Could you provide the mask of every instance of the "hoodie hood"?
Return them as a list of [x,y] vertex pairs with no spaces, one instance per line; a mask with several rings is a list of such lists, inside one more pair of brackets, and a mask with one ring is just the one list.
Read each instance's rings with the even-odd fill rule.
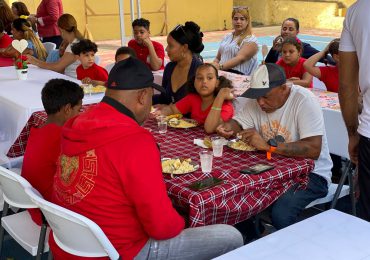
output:
[[68,156],[75,156],[79,154],[84,153],[89,150],[94,149],[106,144],[117,140],[123,138],[140,133],[149,133],[146,129],[142,128],[134,119],[118,111],[113,107],[103,102],[102,102],[84,113],[68,121],[64,126],[62,132],[62,143],[61,147],[62,153]]

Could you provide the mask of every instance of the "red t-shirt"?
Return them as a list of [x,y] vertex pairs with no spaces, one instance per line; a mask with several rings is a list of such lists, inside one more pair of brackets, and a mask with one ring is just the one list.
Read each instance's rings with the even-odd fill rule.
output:
[[80,80],[84,79],[84,78],[88,77],[93,80],[101,81],[106,82],[108,79],[108,73],[104,68],[99,66],[94,63],[90,68],[84,69],[82,65],[79,65],[76,70],[77,75],[77,79]]
[[[139,45],[135,39],[133,39],[129,41],[128,46],[135,50],[138,59],[142,61],[152,70],[153,70],[150,65],[149,57],[149,50],[146,46],[142,45]],[[160,70],[164,69],[164,60],[165,54],[163,45],[158,42],[154,41],[151,41],[157,55],[162,61],[162,65],[160,69]]]
[[323,67],[319,67],[321,73],[321,77],[320,79],[325,85],[328,91],[334,92],[338,93],[339,81],[339,74],[338,67],[336,66],[321,66]]
[[5,32],[2,37],[0,39],[0,48],[6,48],[12,43],[12,39],[9,35],[8,36]]
[[[200,124],[204,124],[209,113],[211,109],[212,105],[207,108],[208,109],[202,110],[201,105],[202,105],[202,101],[201,97],[197,94],[195,94],[191,93],[186,96],[175,104],[177,108],[182,114],[186,114],[191,113],[191,118],[195,120]],[[231,102],[229,101],[225,101],[222,106],[221,111],[221,117],[224,122],[229,121],[232,117],[234,113],[234,109]]]
[[[303,74],[307,72],[304,67],[303,64],[307,60],[301,57],[300,56],[298,63],[294,66],[293,67],[285,63],[281,57],[276,63],[277,64],[284,68],[286,74],[286,78],[289,79],[293,77],[297,77],[301,79],[302,79],[303,75]],[[311,80],[310,87],[312,88],[313,86],[313,84]]]
[[[40,128],[32,128],[30,134],[25,151],[22,169],[22,177],[29,181],[32,186],[41,193],[41,194],[46,200],[50,201],[52,196],[54,175],[55,175],[57,167],[57,160],[59,156],[61,148],[60,146],[61,140],[61,127],[55,124],[48,124]],[[29,211],[33,221],[40,225],[42,224],[41,215],[38,209],[30,209]]]

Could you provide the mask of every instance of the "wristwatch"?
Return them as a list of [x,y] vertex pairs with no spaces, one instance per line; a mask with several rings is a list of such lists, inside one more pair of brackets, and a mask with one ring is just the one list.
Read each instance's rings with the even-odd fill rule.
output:
[[271,140],[270,138],[267,142],[270,146],[269,150],[266,153],[267,159],[270,160],[271,160],[271,154],[276,150],[278,145],[277,141],[273,138]]
[[223,64],[220,63],[219,65],[219,69],[222,70],[223,70]]

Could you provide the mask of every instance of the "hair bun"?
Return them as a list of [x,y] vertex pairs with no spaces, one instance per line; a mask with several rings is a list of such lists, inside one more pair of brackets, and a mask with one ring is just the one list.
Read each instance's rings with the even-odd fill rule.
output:
[[184,29],[187,33],[187,35],[192,35],[191,39],[189,43],[189,49],[194,53],[199,53],[204,50],[204,46],[202,42],[203,33],[199,31],[201,30],[200,29],[199,25],[194,22],[190,21],[187,21],[185,24]]
[[186,22],[184,27],[189,30],[195,33],[199,33],[200,32],[200,28],[196,23],[191,21],[188,21]]

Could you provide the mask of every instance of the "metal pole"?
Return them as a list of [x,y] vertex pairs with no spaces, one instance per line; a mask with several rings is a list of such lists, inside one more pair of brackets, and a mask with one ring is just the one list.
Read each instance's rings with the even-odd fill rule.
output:
[[131,23],[135,20],[134,7],[134,0],[130,0],[130,4],[131,16]]
[[121,46],[124,46],[125,44],[125,34],[124,17],[124,10],[123,0],[119,0],[119,12],[120,28],[121,44]]
[[137,10],[137,18],[141,18],[141,11],[140,0],[136,0]]

